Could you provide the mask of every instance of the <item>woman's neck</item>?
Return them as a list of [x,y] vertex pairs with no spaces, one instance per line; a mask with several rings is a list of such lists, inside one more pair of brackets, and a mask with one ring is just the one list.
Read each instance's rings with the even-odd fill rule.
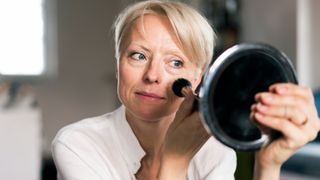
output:
[[146,179],[150,180],[157,179],[158,174],[160,169],[161,158],[162,152],[162,146],[168,129],[175,116],[175,114],[169,116],[161,119],[146,120],[140,119],[134,116],[126,111],[126,117],[128,122],[136,136],[140,144],[146,153],[146,154],[141,160],[141,165],[139,171],[135,175],[137,179],[142,180]]
[[133,115],[127,112],[126,113],[126,117],[129,124],[137,138],[140,144],[145,151],[148,157],[152,158],[151,159],[160,154],[162,144],[163,144],[166,134],[167,131],[169,127],[175,116],[175,114],[173,114],[169,116],[154,120],[146,120],[140,119]]

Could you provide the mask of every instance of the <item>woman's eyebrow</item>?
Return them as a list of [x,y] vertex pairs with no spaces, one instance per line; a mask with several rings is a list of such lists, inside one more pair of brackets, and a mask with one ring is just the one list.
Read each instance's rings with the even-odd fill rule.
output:
[[146,46],[142,44],[144,43],[138,42],[131,42],[128,47],[133,46],[137,46],[147,52],[149,53],[152,51]]
[[[166,54],[169,54],[177,56],[185,60],[188,59],[186,55],[187,54],[184,54],[182,50],[178,48],[173,48],[174,47],[170,48],[166,48],[165,51]],[[138,47],[142,49],[148,53],[152,53],[152,51],[148,46],[144,45],[144,43],[140,41],[134,41],[136,42],[132,42],[127,46],[129,47],[131,46]]]

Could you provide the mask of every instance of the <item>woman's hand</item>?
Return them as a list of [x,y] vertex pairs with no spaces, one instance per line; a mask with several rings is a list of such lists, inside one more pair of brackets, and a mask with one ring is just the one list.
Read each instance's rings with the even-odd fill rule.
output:
[[206,131],[203,126],[200,119],[199,112],[194,110],[195,95],[193,94],[191,89],[188,89],[185,94],[185,98],[178,111],[173,122],[168,129],[163,147],[160,172],[160,179],[185,179],[187,174],[187,169],[192,158],[202,146],[206,142],[210,136]]
[[320,123],[314,101],[312,91],[308,88],[302,87],[297,85],[286,83],[278,83],[280,84],[275,84],[270,87],[269,92],[258,93],[255,98],[257,103],[252,106],[252,118],[262,130],[268,133],[268,129],[272,129],[281,132],[282,136],[269,144],[256,153],[256,169],[257,171],[255,175],[256,179],[279,179],[281,165],[300,148],[309,142],[315,139],[320,129]]

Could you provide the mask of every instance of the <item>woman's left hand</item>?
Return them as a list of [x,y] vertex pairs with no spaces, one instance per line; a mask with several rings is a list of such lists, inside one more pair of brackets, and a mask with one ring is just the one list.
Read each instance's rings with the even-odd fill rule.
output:
[[277,139],[273,141],[256,153],[257,166],[261,169],[276,169],[280,170],[281,165],[300,148],[309,142],[315,139],[320,129],[320,123],[314,101],[313,95],[311,89],[288,83],[280,83],[272,85],[269,89],[269,92],[258,93],[255,98],[257,103],[252,106],[252,111],[251,115],[253,120],[260,126],[262,130],[273,129],[280,132],[282,135]]

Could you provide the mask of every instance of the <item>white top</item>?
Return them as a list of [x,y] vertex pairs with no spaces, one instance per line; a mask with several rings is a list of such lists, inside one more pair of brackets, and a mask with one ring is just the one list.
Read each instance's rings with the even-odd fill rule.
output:
[[[58,172],[58,179],[63,180],[69,180],[73,179],[82,180],[105,180],[109,179],[116,180],[123,180],[136,179],[135,175],[140,167],[140,162],[145,153],[125,118],[125,108],[122,106],[113,112],[97,117],[86,119],[65,127],[59,131],[52,144],[52,150],[53,156]],[[196,154],[190,163],[188,170],[188,180],[210,179],[219,180],[233,180],[236,167],[236,159],[235,152],[229,148],[219,143],[215,138],[211,137]]]

